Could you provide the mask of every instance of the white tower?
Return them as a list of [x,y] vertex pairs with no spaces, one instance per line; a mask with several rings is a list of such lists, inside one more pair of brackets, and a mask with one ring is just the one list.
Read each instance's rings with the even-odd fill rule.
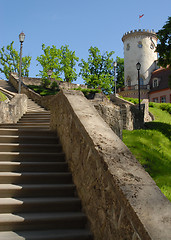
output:
[[157,36],[155,32],[154,31],[144,30],[135,30],[126,33],[123,35],[122,40],[124,44],[124,66],[125,86],[127,87],[136,86],[138,83],[138,77],[137,72],[136,65],[138,62],[141,64],[140,77],[140,85],[147,85],[149,82],[151,75],[152,72],[156,69],[157,53],[158,52],[155,52],[157,44]]

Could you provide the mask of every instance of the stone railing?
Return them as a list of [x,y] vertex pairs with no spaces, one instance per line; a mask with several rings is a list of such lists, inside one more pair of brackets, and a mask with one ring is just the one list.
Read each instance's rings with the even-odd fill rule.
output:
[[0,123],[15,123],[22,117],[25,112],[26,114],[27,108],[27,96],[23,94],[15,94],[15,95],[10,101],[6,102],[0,102]]
[[7,99],[7,101],[5,102],[7,102],[11,99],[17,94],[12,92],[11,92],[1,87],[0,86],[0,91],[4,94],[6,95]]
[[[53,98],[54,97],[53,95],[47,96],[41,96],[37,93],[35,92],[24,84],[25,83],[21,82],[21,93],[22,93],[26,94],[28,98],[30,98],[36,102],[38,104],[48,110],[50,109],[50,102]],[[10,83],[14,86],[15,89],[18,89],[18,79],[19,79],[17,74],[13,73],[11,73],[9,79]]]
[[169,240],[171,235],[171,204],[162,193],[150,176],[133,156],[129,150],[104,121],[90,102],[85,98],[81,92],[73,91],[62,91],[53,98],[51,110],[51,129],[56,132],[57,131],[65,153],[68,164],[73,176],[73,180],[77,187],[78,194],[82,201],[83,209],[88,217],[91,228],[95,240],[119,240],[123,239],[132,240]]
[[141,112],[139,112],[138,108],[139,107],[134,104],[124,99],[118,98],[120,97],[115,97],[114,95],[110,95],[110,100],[116,105],[120,107],[121,115],[123,123],[123,129],[132,130],[142,128],[144,127],[144,105],[141,105]]

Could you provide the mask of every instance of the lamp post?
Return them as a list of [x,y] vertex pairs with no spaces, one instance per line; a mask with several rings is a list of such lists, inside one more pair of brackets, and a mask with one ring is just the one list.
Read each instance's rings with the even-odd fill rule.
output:
[[22,50],[23,44],[25,37],[25,35],[22,31],[19,35],[19,40],[21,44],[20,45],[20,58],[19,73],[19,85],[18,92],[20,95],[21,91],[21,73],[22,59]]
[[48,70],[47,75],[48,73],[49,81],[53,72],[52,70]]
[[114,70],[114,76],[115,88],[115,92],[114,90],[115,93],[115,97],[116,95],[116,72],[117,62],[113,62]]
[[136,65],[136,67],[138,71],[138,91],[139,105],[139,112],[141,110],[140,103],[140,73],[139,73],[141,68],[141,64],[138,62]]

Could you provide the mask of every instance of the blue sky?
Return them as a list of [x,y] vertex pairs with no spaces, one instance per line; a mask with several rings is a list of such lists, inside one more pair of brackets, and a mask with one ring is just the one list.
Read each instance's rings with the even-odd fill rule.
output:
[[[0,48],[9,44],[13,41],[15,49],[19,51],[20,45],[18,36],[20,32],[24,32],[26,36],[23,47],[23,55],[28,55],[32,56],[32,60],[30,68],[30,76],[35,77],[41,69],[41,66],[36,66],[37,64],[36,58],[43,53],[41,48],[43,42],[46,46],[54,45],[59,48],[66,43],[73,52],[74,50],[81,61],[82,58],[86,60],[88,56],[88,49],[92,46],[98,47],[102,53],[106,51],[115,51],[113,58],[120,57],[124,57],[123,52],[123,44],[121,38],[125,32],[136,29],[153,29],[157,32],[164,25],[171,13],[171,0],[157,0],[153,1],[145,0],[141,1],[133,0],[128,1],[126,0],[121,1],[109,0],[35,0],[30,0],[26,1],[22,0],[0,0],[0,10],[1,14],[0,21],[1,27]],[[79,77],[76,83],[82,83],[82,79]],[[144,15],[139,22],[139,15],[144,14]],[[0,78],[4,78],[4,74],[0,73]],[[77,67],[77,72],[79,72],[79,67]]]

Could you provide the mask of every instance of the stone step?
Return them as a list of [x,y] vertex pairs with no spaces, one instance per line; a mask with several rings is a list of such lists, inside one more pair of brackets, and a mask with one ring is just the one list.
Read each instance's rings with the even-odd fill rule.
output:
[[68,170],[67,163],[65,162],[20,162],[0,161],[0,172],[37,172],[64,172]]
[[81,209],[81,204],[79,199],[75,197],[44,197],[38,198],[0,198],[0,213],[18,213],[25,212],[23,213],[35,211],[36,212],[63,212],[80,211]]
[[46,213],[20,213],[19,215],[15,214],[8,213],[4,214],[4,213],[0,214],[0,231],[26,230],[30,230],[53,229],[66,229],[70,228],[71,229],[78,228],[82,228],[85,226],[86,220],[85,216],[83,213],[79,212],[69,212],[51,213],[53,212],[48,213],[44,212]]
[[43,110],[45,111],[27,111],[26,114],[23,115],[23,117],[26,116],[34,117],[35,116],[50,116],[50,111]]
[[43,152],[50,153],[61,152],[62,150],[62,148],[61,144],[29,144],[11,143],[0,143],[0,152]]
[[73,229],[75,230],[69,229],[66,229],[62,230],[50,230],[32,231],[19,231],[11,232],[13,231],[0,232],[0,239],[5,240],[91,240],[93,239],[91,233],[86,229]]
[[40,184],[40,183],[43,184],[49,183],[53,184],[58,183],[64,183],[64,184],[73,182],[72,181],[72,176],[70,172],[25,172],[21,173],[9,172],[0,172],[0,184],[9,184],[7,183],[14,184],[23,183],[31,184],[29,183]]
[[27,122],[29,123],[25,122],[27,123],[23,122],[19,122],[15,124],[1,124],[0,126],[4,127],[8,127],[6,128],[11,127],[17,127],[15,128],[22,127],[49,127],[49,122],[45,123],[47,122],[38,123],[34,122]]
[[25,184],[21,183],[23,184],[0,184],[0,194],[1,198],[18,197],[59,197],[74,196],[75,194],[75,185],[71,183],[69,184]]
[[44,130],[50,130],[50,128],[49,124],[36,124],[38,125],[34,124],[30,125],[31,124],[27,125],[18,125],[20,124],[16,125],[12,125],[8,124],[10,125],[4,124],[5,125],[1,124],[0,127],[1,129],[1,127],[4,128],[12,129],[25,130],[41,130],[39,131]]
[[36,152],[0,152],[0,161],[13,161],[30,162],[43,161],[44,162],[51,161],[49,162],[54,161],[58,162],[65,161],[65,154],[63,152],[59,153],[54,153],[40,152],[42,153]]
[[37,144],[37,143],[41,144],[46,143],[51,144],[55,144],[59,143],[59,139],[55,136],[21,136],[0,135],[0,143],[24,143],[22,144],[26,143],[30,143],[34,144],[33,143]]
[[24,123],[28,124],[28,123],[32,124],[33,123],[49,123],[50,119],[48,118],[44,119],[46,118],[33,118],[35,119],[27,118],[29,119],[26,118],[24,119],[20,119],[18,122],[18,124]]
[[18,129],[14,127],[10,129],[8,128],[4,128],[0,126],[0,135],[10,135],[23,136],[27,137],[25,136],[38,136],[36,137],[43,136],[56,136],[54,132],[53,132],[48,129],[30,129],[32,128],[28,129]]

